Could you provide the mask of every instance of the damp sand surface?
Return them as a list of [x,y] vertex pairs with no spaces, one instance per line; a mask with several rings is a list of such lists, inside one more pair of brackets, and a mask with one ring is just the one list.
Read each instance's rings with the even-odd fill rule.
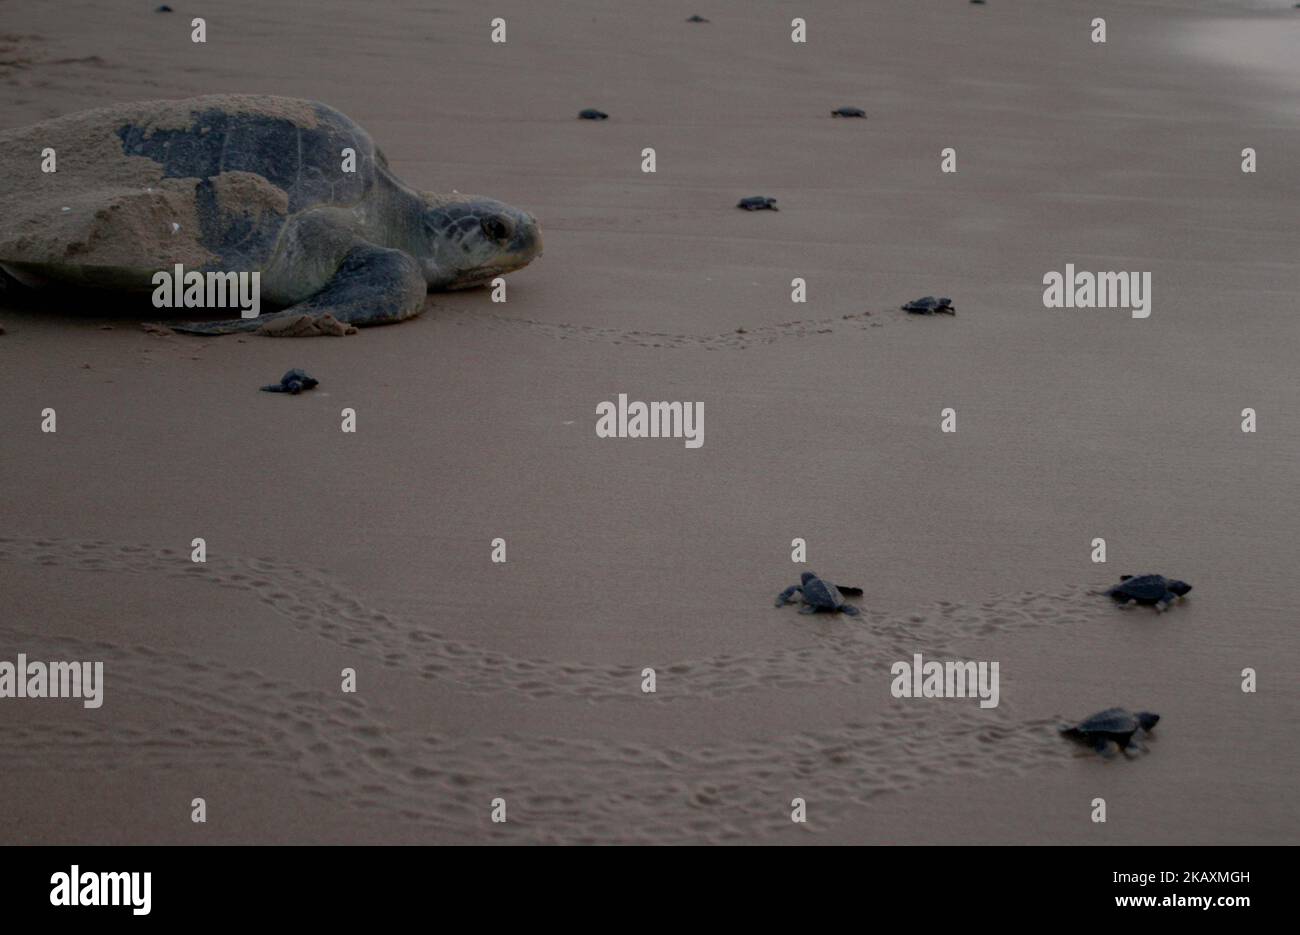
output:
[[[5,131],[89,107],[208,93],[270,93],[326,101],[361,123],[413,187],[488,194],[536,213],[546,233],[546,256],[510,278],[506,305],[479,291],[432,296],[421,318],[339,339],[190,338],[143,333],[131,309],[83,300],[40,310],[0,304],[0,434],[8,483],[0,498],[0,656],[104,660],[105,704],[0,700],[4,842],[1297,843],[1295,574],[1300,428],[1295,307],[1300,124],[1278,108],[1279,78],[1247,37],[1206,50],[1190,39],[1227,20],[1281,31],[1300,14],[1254,5],[916,1],[872,11],[830,0],[804,12],[715,3],[703,25],[664,10],[501,2],[510,41],[494,47],[477,4],[226,4],[208,16],[208,46],[191,44],[186,21],[125,3],[72,3],[9,6],[0,45]],[[891,698],[891,664],[923,657],[999,661],[1001,704]],[[704,402],[706,443],[596,439],[595,406],[618,397]],[[1044,273],[1078,269],[1152,272],[1153,314],[1042,307]],[[1108,763],[1064,744],[1054,725],[1115,704],[1163,714],[1148,756]],[[808,540],[808,566],[865,591],[861,618],[804,617],[771,601],[804,568],[789,562],[792,538]],[[1181,576],[1196,588],[1171,614],[1118,610],[1092,593],[1125,572]],[[954,297],[956,317],[910,317],[897,306],[926,293]],[[297,398],[257,392],[294,366],[322,384]],[[736,211],[740,196],[777,197],[778,213]],[[795,13],[809,17],[810,45],[788,42]],[[1087,41],[1091,16],[1108,17],[1107,45]],[[791,278],[808,280],[808,303],[789,302]],[[832,120],[838,106],[864,107],[868,120]],[[1239,172],[1244,147],[1259,152],[1259,173]],[[1105,826],[1088,820],[1095,796],[1110,805]],[[207,540],[207,564],[188,561],[194,537]],[[642,147],[656,148],[658,172],[640,172]],[[957,149],[958,173],[937,171],[947,146]],[[339,432],[342,408],[357,410],[357,433]],[[807,825],[789,822],[794,797],[807,801]],[[194,797],[207,799],[208,823],[189,821]],[[1240,691],[1242,669],[1258,670],[1259,692]],[[355,669],[359,692],[339,692],[342,669]],[[57,410],[57,434],[39,432],[44,408]],[[495,537],[507,540],[507,563],[488,561]],[[1245,407],[1258,411],[1259,432],[1240,432]],[[584,106],[611,113],[608,122],[577,121]],[[495,797],[506,798],[509,822],[490,822]],[[657,693],[640,692],[644,667],[656,669]],[[1089,560],[1096,537],[1107,540],[1107,564]],[[959,431],[938,431],[949,406]]]

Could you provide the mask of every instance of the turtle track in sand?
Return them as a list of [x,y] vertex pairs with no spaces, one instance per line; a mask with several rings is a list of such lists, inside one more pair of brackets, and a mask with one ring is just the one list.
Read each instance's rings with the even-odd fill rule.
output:
[[[102,541],[0,537],[0,563],[15,561],[63,569],[114,574],[163,575],[246,592],[287,620],[297,630],[362,654],[387,667],[476,693],[512,692],[531,698],[574,698],[597,702],[670,703],[684,699],[725,697],[758,690],[806,688],[836,684],[856,685],[885,676],[887,663],[919,651],[931,656],[949,654],[963,641],[1027,628],[1076,626],[1104,612],[1087,586],[1065,586],[1052,591],[1027,592],[970,603],[939,602],[909,613],[888,613],[864,608],[859,618],[847,618],[830,632],[817,634],[814,645],[750,654],[723,654],[688,660],[645,659],[624,665],[519,657],[444,635],[420,622],[379,610],[341,589],[327,572],[268,559],[210,556],[206,564],[191,563],[187,552],[141,545],[123,545]],[[658,673],[658,692],[648,700],[640,691],[641,668],[652,665]],[[799,626],[792,613],[780,619],[767,594],[754,612],[773,614],[773,626]]]
[[6,85],[14,96],[13,105],[25,105],[33,102],[32,98],[25,96],[53,89],[77,89],[84,95],[88,86],[95,87],[103,84],[103,70],[120,70],[122,66],[97,54],[78,56],[60,53],[50,45],[50,40],[44,35],[3,32],[0,36],[0,84]]
[[[314,796],[349,811],[387,816],[439,841],[499,839],[543,843],[698,843],[755,840],[790,827],[789,804],[794,795],[807,799],[812,833],[848,807],[875,807],[877,797],[956,777],[1001,775],[1067,762],[1053,755],[1061,744],[1051,721],[1016,721],[1001,708],[897,705],[871,722],[850,722],[833,728],[714,744],[660,746],[639,742],[536,736],[453,737],[433,732],[389,728],[381,712],[354,695],[293,687],[251,669],[198,660],[187,653],[139,645],[29,633],[0,624],[3,640],[41,658],[103,659],[106,666],[106,705],[91,717],[67,717],[66,701],[23,707],[21,723],[5,725],[7,771],[201,770],[212,789],[251,764],[288,774],[291,785],[277,794]],[[510,823],[492,825],[487,806],[498,795],[508,802]],[[133,695],[145,702],[115,707],[112,696]],[[178,825],[189,820],[181,808]]]
[[99,55],[75,57],[69,56],[57,57],[48,50],[46,37],[34,34],[0,33],[0,79],[12,84],[16,83],[11,80],[17,73],[45,66],[88,65],[101,68],[109,67],[109,63]]
[[439,320],[453,322],[459,326],[474,325],[494,330],[527,330],[532,333],[557,340],[673,349],[742,350],[786,340],[807,338],[815,335],[859,331],[881,326],[886,316],[881,313],[863,312],[822,319],[796,321],[739,329],[722,334],[706,335],[642,331],[548,322],[483,313],[439,310],[432,316]]

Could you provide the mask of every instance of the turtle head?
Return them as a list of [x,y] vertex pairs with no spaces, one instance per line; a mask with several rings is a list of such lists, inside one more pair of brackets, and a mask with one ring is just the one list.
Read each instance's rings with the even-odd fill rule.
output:
[[1168,585],[1168,589],[1173,593],[1179,596],[1184,596],[1192,590],[1192,586],[1185,582],[1178,580],[1171,580]]
[[811,572],[804,572],[801,576],[801,583],[805,585],[809,583],[809,581],[816,579],[816,575]]
[[1157,713],[1145,712],[1138,712],[1135,716],[1141,727],[1144,731],[1150,731],[1155,727],[1161,717]]
[[474,196],[422,193],[422,204],[413,252],[419,260],[430,288],[443,290],[467,288],[487,283],[496,277],[522,268],[542,253],[542,238],[536,219],[526,212],[495,200]]

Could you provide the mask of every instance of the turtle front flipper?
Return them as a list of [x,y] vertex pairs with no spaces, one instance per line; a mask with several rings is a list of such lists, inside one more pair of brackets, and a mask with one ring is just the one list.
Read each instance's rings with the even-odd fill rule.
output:
[[788,588],[777,597],[775,604],[776,607],[780,607],[790,602],[795,593],[801,593],[801,586],[796,585]]
[[347,253],[335,274],[320,292],[286,311],[317,316],[328,314],[344,323],[360,327],[398,322],[419,314],[423,308],[428,286],[417,262],[403,251],[361,243]]
[[208,322],[180,321],[170,321],[161,323],[166,327],[180,333],[198,335],[218,335],[257,332],[265,326],[288,322],[292,319],[301,317],[302,313],[287,310],[259,315],[255,317]]
[[346,254],[333,276],[322,289],[306,300],[281,311],[253,318],[213,322],[172,322],[167,325],[177,332],[206,335],[261,331],[267,325],[266,333],[290,336],[340,333],[339,325],[359,327],[397,322],[415,316],[422,310],[428,286],[416,261],[404,252],[367,243],[355,246]]
[[1133,758],[1149,751],[1144,741],[1144,733],[1140,730],[1132,735],[1127,743],[1122,749],[1126,757]]
[[843,586],[837,585],[837,589],[843,596],[862,596],[864,592],[863,588]]
[[1109,759],[1114,758],[1119,751],[1119,744],[1114,740],[1107,737],[1096,737],[1093,742],[1094,750],[1104,758]]

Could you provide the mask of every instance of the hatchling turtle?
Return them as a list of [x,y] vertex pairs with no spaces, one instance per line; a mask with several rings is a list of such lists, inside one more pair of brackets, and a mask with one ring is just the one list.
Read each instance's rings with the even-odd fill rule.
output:
[[736,207],[749,211],[766,210],[778,210],[776,206],[776,199],[762,196],[751,196],[740,199]]
[[692,23],[708,23],[711,21],[706,18],[697,14],[688,17],[686,21]]
[[[537,220],[522,210],[484,197],[416,191],[397,178],[367,132],[342,113],[319,102],[268,96],[218,95],[187,99],[123,104],[75,114],[0,133],[0,268],[27,286],[58,284],[156,294],[150,310],[160,304],[158,274],[180,267],[211,282],[243,273],[260,275],[260,303],[277,309],[248,319],[174,323],[173,330],[208,335],[256,331],[280,318],[329,315],[347,325],[373,325],[399,321],[421,313],[427,291],[476,286],[524,266],[542,252]],[[57,171],[45,174],[36,156],[51,148],[57,155]]]
[[1065,736],[1091,747],[1104,756],[1111,757],[1120,750],[1130,757],[1146,750],[1143,740],[1161,718],[1158,714],[1142,711],[1133,713],[1121,708],[1112,708],[1097,713],[1074,725],[1061,726],[1060,732]]
[[819,611],[842,612],[853,617],[860,614],[859,609],[841,600],[841,596],[861,596],[863,592],[862,588],[838,586],[810,572],[804,572],[801,576],[801,583],[788,588],[777,597],[775,605],[778,608],[790,602],[796,593],[800,594],[803,605],[799,611],[800,614],[811,614]]
[[856,118],[865,118],[867,115],[865,111],[856,107],[841,107],[832,111],[831,114],[833,117]]
[[603,120],[608,119],[608,114],[598,110],[589,108],[579,112],[579,118],[586,120]]
[[955,309],[950,298],[944,297],[925,296],[909,302],[900,307],[904,310],[914,314],[946,314],[955,315]]
[[1105,594],[1121,604],[1134,603],[1153,606],[1158,611],[1165,611],[1176,601],[1191,591],[1193,586],[1176,579],[1168,579],[1160,575],[1143,575],[1139,576],[1123,575],[1119,584],[1107,590]]
[[319,381],[300,369],[294,368],[285,373],[278,384],[272,384],[261,387],[262,391],[278,393],[288,393],[296,395],[305,390],[313,389],[318,385]]

